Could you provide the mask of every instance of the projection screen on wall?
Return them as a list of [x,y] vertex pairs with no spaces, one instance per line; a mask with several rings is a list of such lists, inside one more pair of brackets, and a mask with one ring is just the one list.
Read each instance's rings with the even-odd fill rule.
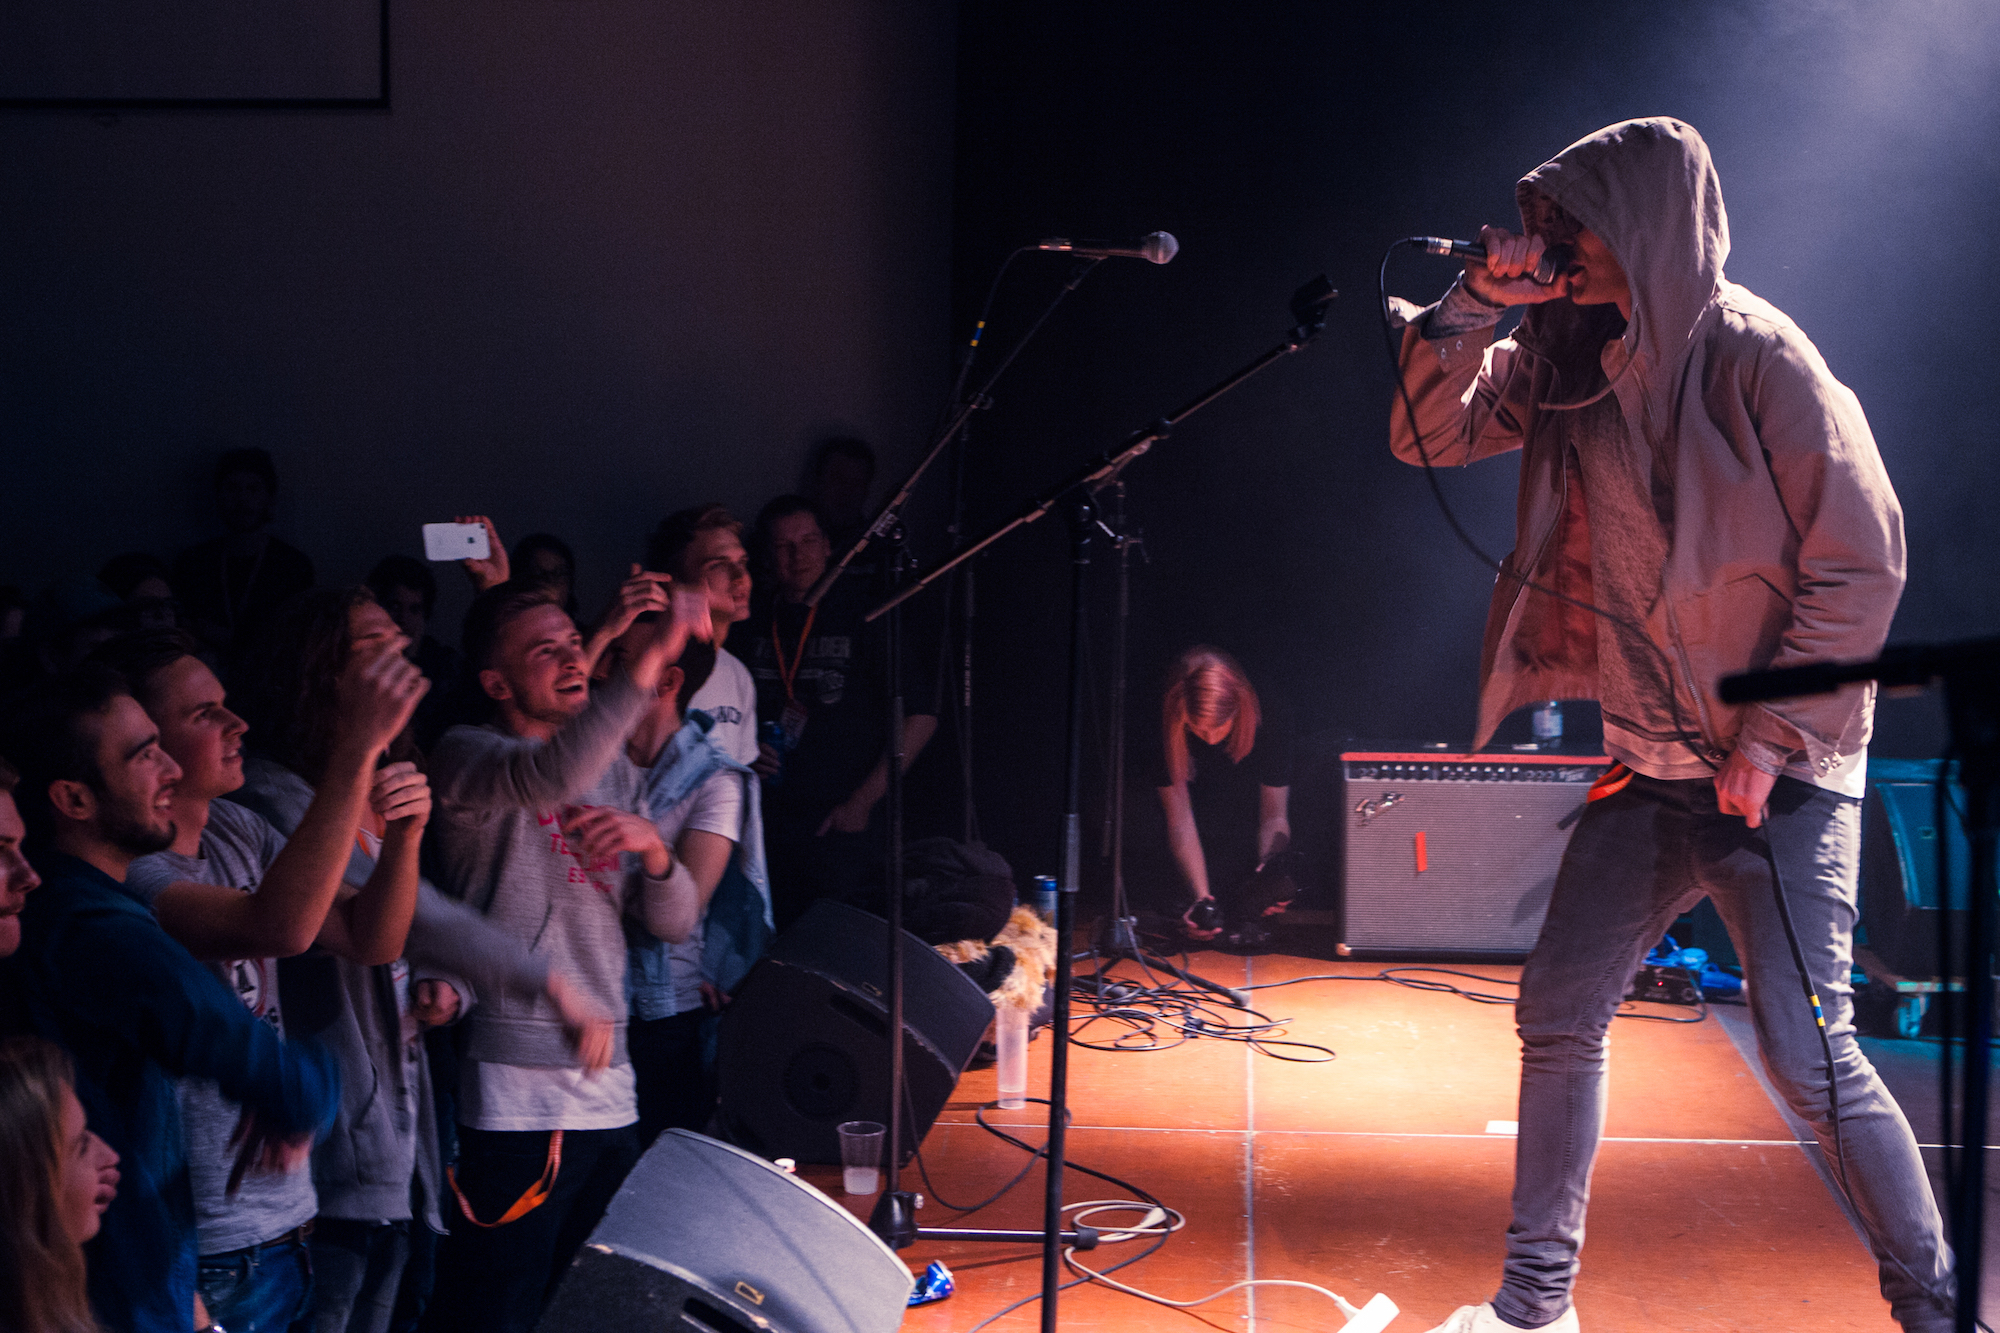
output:
[[387,96],[386,0],[6,0],[0,7],[0,103],[13,105],[230,103],[273,104],[381,104]]

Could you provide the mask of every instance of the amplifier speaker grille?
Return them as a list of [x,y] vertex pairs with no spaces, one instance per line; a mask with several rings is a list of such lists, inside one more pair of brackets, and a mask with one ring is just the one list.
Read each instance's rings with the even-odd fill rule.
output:
[[1525,958],[1538,935],[1564,848],[1591,784],[1612,762],[1604,757],[1467,755],[1357,752],[1342,754],[1344,943],[1356,953],[1473,955],[1500,958]]

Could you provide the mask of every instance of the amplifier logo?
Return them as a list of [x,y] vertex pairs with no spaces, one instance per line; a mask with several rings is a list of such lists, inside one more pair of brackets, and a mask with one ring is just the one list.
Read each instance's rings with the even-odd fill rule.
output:
[[1395,792],[1386,792],[1379,796],[1362,800],[1355,805],[1354,810],[1363,824],[1368,823],[1372,818],[1404,800],[1403,794]]

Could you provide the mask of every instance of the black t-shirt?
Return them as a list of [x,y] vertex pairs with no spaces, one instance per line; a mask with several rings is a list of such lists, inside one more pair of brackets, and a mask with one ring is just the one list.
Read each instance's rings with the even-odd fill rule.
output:
[[[756,685],[759,725],[782,719],[789,701],[783,675],[797,662],[791,690],[805,711],[805,724],[796,747],[786,755],[778,781],[765,783],[766,818],[777,824],[794,820],[814,825],[861,784],[887,747],[887,675],[883,658],[883,625],[862,619],[881,599],[875,590],[849,573],[840,580],[813,613],[802,605],[775,600],[757,609],[730,637],[731,649],[747,664]],[[903,687],[906,716],[936,714],[936,639],[927,617],[906,607],[903,628]],[[809,615],[812,623],[800,650]]]
[[185,550],[176,561],[171,574],[173,588],[196,633],[217,648],[241,647],[258,625],[289,598],[314,587],[315,577],[310,558],[276,537],[267,537],[262,556],[231,555],[224,537]]
[[[1289,710],[1267,697],[1260,698],[1262,715],[1253,748],[1239,763],[1230,759],[1227,743],[1211,746],[1189,732],[1186,736],[1189,761],[1189,796],[1213,891],[1220,891],[1256,868],[1261,787],[1288,788],[1293,781],[1293,724]],[[1154,741],[1152,782],[1155,787],[1171,787],[1163,736]]]

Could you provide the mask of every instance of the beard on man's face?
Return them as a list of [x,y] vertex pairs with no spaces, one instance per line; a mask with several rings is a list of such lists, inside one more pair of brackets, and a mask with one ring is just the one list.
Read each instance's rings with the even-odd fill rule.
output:
[[177,837],[177,825],[171,818],[156,822],[147,818],[144,813],[114,807],[106,809],[102,831],[105,838],[120,851],[136,856],[141,856],[163,851],[170,847]]

